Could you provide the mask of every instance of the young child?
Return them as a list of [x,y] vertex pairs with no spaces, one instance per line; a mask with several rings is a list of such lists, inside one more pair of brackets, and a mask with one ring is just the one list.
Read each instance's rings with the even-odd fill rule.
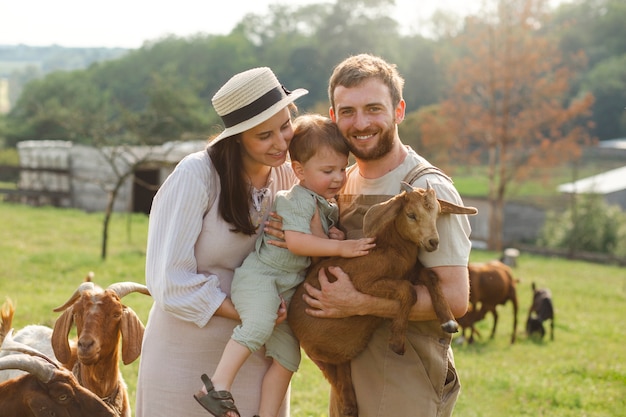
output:
[[[319,115],[302,115],[294,121],[294,136],[289,147],[292,166],[299,182],[289,190],[280,192],[275,196],[274,209],[282,218],[284,237],[288,250],[268,243],[271,237],[263,232],[256,243],[256,248],[235,271],[231,291],[231,297],[243,323],[236,327],[211,378],[201,375],[208,394],[203,389],[193,397],[211,414],[218,417],[233,417],[240,416],[229,390],[240,368],[251,354],[265,345],[266,355],[274,360],[263,379],[259,417],[276,417],[289,385],[292,374],[297,370],[301,359],[299,344],[284,318],[277,325],[278,311],[283,299],[286,306],[295,291],[296,286],[302,282],[312,257],[340,256],[355,257],[366,255],[375,245],[372,238],[353,240],[328,239],[329,231],[337,233],[338,207],[333,200],[345,182],[349,150],[340,132],[330,119]],[[318,236],[312,232],[311,222],[317,211],[322,225],[312,230],[324,230],[324,236]]]

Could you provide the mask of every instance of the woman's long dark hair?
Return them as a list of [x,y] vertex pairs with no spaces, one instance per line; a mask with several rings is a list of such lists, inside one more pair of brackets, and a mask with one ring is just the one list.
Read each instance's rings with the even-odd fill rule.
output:
[[[251,202],[250,191],[250,186],[242,174],[243,165],[241,143],[242,134],[239,133],[208,146],[207,151],[220,177],[221,191],[218,206],[219,213],[225,221],[233,225],[232,232],[254,235],[257,230],[250,216],[250,206]],[[295,117],[299,111],[294,102],[287,104],[291,118]]]
[[250,195],[249,184],[244,178],[241,171],[243,166],[240,140],[241,134],[227,138],[225,138],[207,148],[208,153],[220,177],[221,191],[218,204],[219,213],[225,221],[233,225],[231,231],[251,235],[256,234],[256,229],[250,217]]

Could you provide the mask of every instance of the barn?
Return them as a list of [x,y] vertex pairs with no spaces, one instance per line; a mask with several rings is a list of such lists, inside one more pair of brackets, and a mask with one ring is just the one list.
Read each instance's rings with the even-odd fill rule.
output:
[[82,209],[88,212],[105,211],[110,192],[119,184],[118,191],[113,210],[120,212],[139,212],[148,213],[156,190],[183,157],[188,154],[203,149],[206,145],[206,141],[171,142],[158,146],[124,146],[97,148],[64,141],[21,141],[17,146],[20,163],[19,181],[13,199],[32,205],[51,205],[61,207]]
[[563,184],[558,187],[559,192],[569,194],[595,194],[602,195],[606,203],[610,205],[619,205],[623,211],[626,211],[626,166],[611,170],[573,182]]

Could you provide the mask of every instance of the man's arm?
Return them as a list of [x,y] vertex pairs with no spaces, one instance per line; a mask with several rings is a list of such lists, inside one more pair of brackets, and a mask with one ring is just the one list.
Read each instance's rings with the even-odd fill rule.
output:
[[[305,283],[307,292],[303,297],[310,306],[307,313],[319,318],[338,318],[359,315],[371,315],[388,318],[392,318],[397,314],[399,306],[397,301],[373,296],[357,291],[352,284],[348,275],[338,267],[330,267],[329,272],[338,279],[331,283],[324,271],[320,269],[319,278],[321,286],[321,291]],[[441,289],[455,317],[462,317],[467,310],[469,298],[469,284],[467,267],[455,266],[442,266],[431,268],[439,275]],[[431,297],[424,285],[416,285],[417,301],[411,311],[409,319],[413,321],[437,320],[433,307]]]

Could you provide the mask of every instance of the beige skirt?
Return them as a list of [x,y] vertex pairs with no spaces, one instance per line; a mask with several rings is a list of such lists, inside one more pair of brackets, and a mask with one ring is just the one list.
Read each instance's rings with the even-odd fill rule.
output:
[[[144,337],[137,385],[135,417],[170,417],[174,416],[197,417],[206,417],[211,415],[199,405],[192,396],[203,386],[199,376],[204,373],[211,376],[231,335],[236,321],[214,316],[204,328],[199,328],[195,324],[182,321],[163,311],[155,305],[151,310]],[[265,349],[261,349],[253,354],[246,362],[235,379],[232,391],[236,405],[242,417],[251,417],[258,412],[262,379],[271,362],[265,355]],[[287,417],[289,413],[289,392],[288,392],[279,417]]]

